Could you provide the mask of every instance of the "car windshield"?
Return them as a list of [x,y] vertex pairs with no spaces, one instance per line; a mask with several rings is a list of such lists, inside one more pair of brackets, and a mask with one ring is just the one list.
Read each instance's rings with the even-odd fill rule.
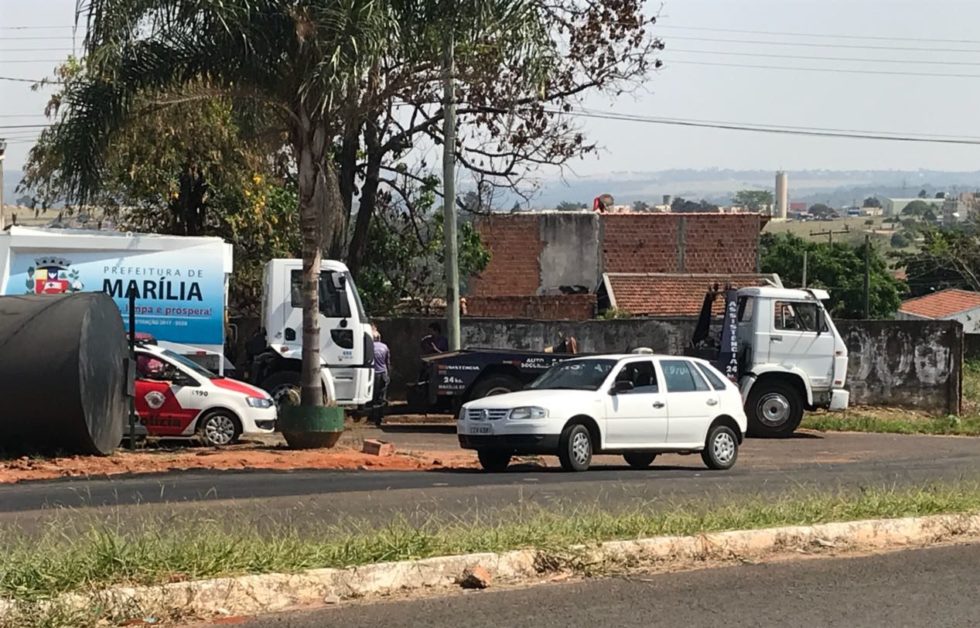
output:
[[599,389],[616,364],[616,360],[600,359],[587,359],[562,362],[552,367],[529,386],[529,388],[542,390],[550,389],[585,390],[594,391]]
[[217,379],[219,376],[184,356],[165,349],[162,353],[171,362],[176,363],[200,376],[210,379]]

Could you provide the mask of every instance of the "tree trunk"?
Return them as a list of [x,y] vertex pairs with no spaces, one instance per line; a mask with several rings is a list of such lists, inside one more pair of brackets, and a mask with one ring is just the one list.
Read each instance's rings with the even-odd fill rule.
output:
[[[344,226],[348,225],[352,215],[353,201],[356,185],[358,151],[360,147],[360,128],[356,127],[347,131],[342,143],[339,159],[339,193],[343,204],[344,214]],[[340,230],[333,239],[330,248],[330,255],[332,259],[341,259],[345,257],[347,241],[346,228]]]
[[368,122],[364,131],[367,156],[367,164],[365,174],[365,180],[361,190],[360,201],[352,237],[348,252],[348,266],[353,276],[357,278],[361,269],[366,252],[370,223],[376,207],[380,176],[381,161],[383,156],[377,127],[372,117]]

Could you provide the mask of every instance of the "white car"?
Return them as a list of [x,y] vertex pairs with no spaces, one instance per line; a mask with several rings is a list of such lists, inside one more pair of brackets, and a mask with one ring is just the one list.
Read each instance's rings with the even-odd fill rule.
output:
[[191,438],[197,436],[208,445],[219,446],[233,443],[241,436],[251,436],[273,433],[278,412],[272,398],[263,390],[239,381],[219,376],[181,355],[151,344],[139,344],[137,348],[135,399],[137,414],[150,436],[164,438]]
[[659,453],[700,453],[705,464],[712,469],[730,469],[734,464],[748,424],[738,388],[707,362],[696,358],[649,355],[611,355],[576,358],[558,363],[523,391],[483,398],[463,405],[458,421],[458,437],[461,447],[476,450],[485,471],[504,471],[513,455],[557,455],[564,470],[581,471],[588,469],[594,454],[622,454],[630,467],[647,468]]

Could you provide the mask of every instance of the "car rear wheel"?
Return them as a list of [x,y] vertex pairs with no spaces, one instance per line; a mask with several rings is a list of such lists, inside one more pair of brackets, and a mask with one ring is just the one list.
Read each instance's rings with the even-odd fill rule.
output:
[[512,457],[511,453],[506,451],[481,449],[477,451],[479,461],[483,469],[488,472],[501,472],[505,471]]
[[216,410],[207,414],[199,421],[197,429],[198,435],[206,445],[218,447],[232,444],[239,438],[241,431],[237,418],[228,411]]
[[559,458],[562,468],[567,471],[586,471],[591,463],[593,452],[592,438],[588,429],[583,424],[574,424],[565,429],[559,441]]
[[709,431],[702,454],[702,459],[708,468],[714,470],[727,470],[733,467],[738,457],[738,438],[734,431],[726,425],[716,425]]
[[649,467],[655,459],[657,455],[656,453],[634,452],[627,453],[623,456],[628,465],[637,469],[644,469]]

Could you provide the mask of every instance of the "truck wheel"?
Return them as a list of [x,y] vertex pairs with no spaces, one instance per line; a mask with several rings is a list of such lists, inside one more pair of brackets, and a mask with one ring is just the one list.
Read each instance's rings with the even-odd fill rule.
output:
[[583,424],[574,424],[565,429],[561,436],[559,443],[559,458],[562,468],[566,471],[574,471],[578,472],[588,470],[592,459],[593,447],[591,435],[588,429]]
[[738,440],[734,431],[726,425],[717,425],[709,431],[701,456],[706,466],[713,470],[726,470],[734,466],[738,456]]
[[285,405],[299,405],[301,400],[300,389],[300,373],[296,371],[282,371],[273,374],[264,381],[261,387],[270,395],[275,402],[278,408],[280,408]]
[[521,381],[515,377],[509,375],[499,374],[497,375],[491,375],[485,378],[480,379],[472,388],[467,400],[473,400],[518,391],[522,389],[523,385]]
[[479,461],[483,469],[488,472],[501,472],[505,471],[511,459],[512,455],[510,452],[490,449],[481,449],[477,452]]
[[765,438],[786,438],[792,435],[802,421],[804,411],[802,398],[797,389],[781,381],[754,385],[746,404],[749,435]]
[[637,469],[644,469],[649,467],[658,455],[655,453],[635,452],[632,452],[624,454],[624,459],[630,467]]

